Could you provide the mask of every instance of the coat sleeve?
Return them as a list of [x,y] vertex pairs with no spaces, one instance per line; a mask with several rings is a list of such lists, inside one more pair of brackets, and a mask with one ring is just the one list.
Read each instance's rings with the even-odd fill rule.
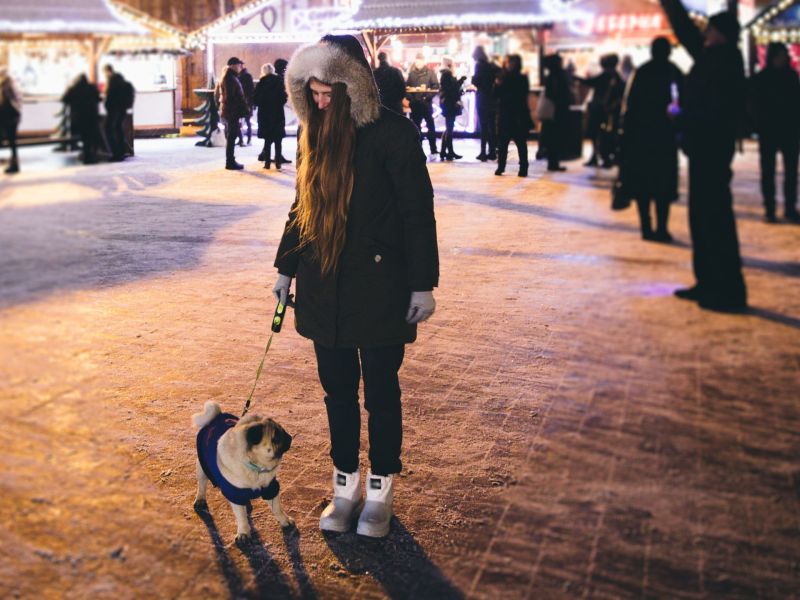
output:
[[683,4],[681,0],[659,0],[670,22],[672,28],[677,38],[691,56],[696,60],[702,55],[704,42],[703,37],[699,30],[692,20]]
[[407,282],[411,291],[429,291],[438,286],[439,270],[438,249],[433,199],[433,189],[426,165],[426,158],[419,143],[417,130],[410,122],[404,121],[401,128],[386,141],[386,167],[397,198],[398,210],[402,220],[404,231],[404,248],[407,265]]
[[297,198],[292,205],[276,255],[274,265],[280,274],[286,275],[290,277],[294,277],[298,268],[300,242],[299,235],[294,220],[294,210],[297,205]]

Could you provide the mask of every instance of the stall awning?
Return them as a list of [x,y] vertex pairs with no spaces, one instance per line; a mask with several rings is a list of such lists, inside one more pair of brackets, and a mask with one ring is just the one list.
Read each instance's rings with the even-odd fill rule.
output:
[[504,29],[528,27],[569,20],[583,13],[566,8],[559,0],[496,0],[489,2],[485,0],[362,0],[356,14],[341,27],[356,30],[370,30],[392,32],[459,29]]
[[0,9],[0,35],[39,34],[62,35],[87,35],[102,36],[112,34],[147,34],[146,28],[120,17],[107,0],[3,0]]
[[754,17],[745,27],[750,30],[758,42],[764,44],[772,41],[789,42],[796,43],[800,41],[800,0],[779,0],[765,8]]

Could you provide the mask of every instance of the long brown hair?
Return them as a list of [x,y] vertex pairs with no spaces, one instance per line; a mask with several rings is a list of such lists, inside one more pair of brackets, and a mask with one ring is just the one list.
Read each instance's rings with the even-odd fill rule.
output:
[[356,127],[350,113],[351,103],[344,83],[333,83],[329,107],[323,111],[316,106],[309,86],[306,87],[306,100],[310,106],[309,120],[300,134],[297,174],[297,204],[294,210],[294,222],[300,235],[301,247],[311,246],[324,274],[334,271],[345,242],[347,214],[354,181],[354,158]]

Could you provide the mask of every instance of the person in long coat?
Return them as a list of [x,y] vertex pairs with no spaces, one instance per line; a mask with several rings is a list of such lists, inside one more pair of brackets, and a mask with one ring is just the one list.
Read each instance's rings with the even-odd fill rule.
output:
[[416,341],[418,324],[434,312],[433,289],[438,285],[439,267],[432,187],[416,129],[406,118],[380,106],[378,90],[362,47],[352,35],[326,36],[318,43],[297,50],[286,72],[290,100],[301,125],[298,155],[297,196],[280,242],[275,263],[279,275],[273,291],[279,302],[286,303],[292,279],[296,280],[295,323],[298,334],[313,341],[327,409],[333,465],[333,499],[320,518],[321,530],[346,531],[351,527],[362,498],[359,471],[360,412],[358,397],[359,384],[363,374],[369,436],[369,464],[364,507],[358,518],[357,533],[375,538],[388,535],[396,473],[401,472],[402,416],[398,372],[404,359],[405,345]]
[[[678,198],[678,153],[675,117],[671,115],[669,109],[680,97],[680,91],[683,87],[683,75],[676,65],[669,61],[671,46],[668,38],[658,37],[651,44],[651,59],[633,72],[625,98],[622,127],[620,178],[625,194],[636,200],[640,219],[642,239],[664,242],[673,241],[668,229],[670,204]],[[655,204],[657,228],[653,230],[650,211],[651,203]]]
[[552,118],[543,120],[541,130],[541,142],[545,146],[547,158],[547,171],[556,172],[567,170],[560,162],[565,153],[565,147],[569,132],[570,106],[572,102],[572,95],[568,75],[564,69],[561,55],[553,54],[546,57],[544,65],[547,72],[543,94],[554,106]]
[[592,96],[588,106],[588,114],[586,136],[592,141],[592,155],[584,166],[601,166],[608,169],[613,166],[615,143],[616,122],[620,111],[622,97],[624,93],[625,83],[617,68],[620,58],[615,54],[609,54],[601,57],[600,62],[602,72],[596,76],[587,78],[575,77],[578,82],[592,89]]
[[405,79],[400,69],[389,64],[387,56],[385,52],[378,53],[379,66],[374,71],[374,77],[379,90],[382,105],[401,115],[405,114],[402,103],[406,93]]
[[104,103],[106,111],[106,134],[112,161],[122,161],[131,152],[125,137],[124,125],[127,112],[132,106],[132,86],[120,73],[115,71],[111,65],[105,65],[104,70],[106,80],[105,99]]
[[[288,63],[287,59],[279,58],[274,62],[275,74],[279,76],[284,83],[284,89],[285,87],[285,74]],[[280,158],[282,164],[289,164],[293,161],[286,157],[281,154]],[[259,157],[259,160],[264,160],[264,157]],[[284,127],[285,125],[285,116],[284,118]],[[287,98],[288,101],[288,95]]]
[[463,110],[460,99],[463,93],[462,86],[466,79],[465,75],[456,79],[452,72],[453,64],[451,59],[445,58],[443,62],[443,68],[440,73],[440,108],[445,119],[446,127],[441,139],[441,158],[448,161],[462,158],[462,156],[455,153],[453,145],[453,136],[456,117],[462,114]]
[[426,88],[408,94],[410,106],[410,116],[421,135],[421,123],[425,121],[427,130],[426,134],[429,144],[431,155],[439,153],[436,147],[436,132],[433,117],[432,101],[439,88],[439,83],[435,73],[427,66],[423,53],[418,53],[414,62],[409,69],[406,84],[409,88]]
[[82,158],[84,164],[92,164],[97,162],[96,151],[100,137],[99,128],[99,110],[100,94],[98,88],[90,82],[85,74],[80,74],[62,97],[62,102],[68,106],[72,130],[80,136],[82,145]]
[[240,133],[240,120],[249,114],[250,108],[239,80],[238,75],[243,65],[242,61],[236,57],[231,57],[217,85],[215,92],[215,99],[220,108],[220,116],[225,123],[226,135],[226,170],[240,170],[245,167],[235,160],[235,145]]
[[660,0],[679,40],[693,58],[694,63],[686,81],[679,122],[682,138],[682,146],[689,158],[689,221],[693,247],[693,265],[696,285],[675,291],[677,297],[698,302],[701,307],[711,310],[739,312],[747,308],[747,292],[743,276],[730,182],[732,177],[731,163],[734,155],[736,141],[744,114],[746,85],[742,55],[737,46],[740,30],[736,16],[729,12],[717,13],[711,17],[704,33],[699,30],[679,0]]
[[271,145],[275,147],[274,158],[276,169],[280,170],[282,165],[281,155],[282,145],[282,140],[285,135],[285,123],[284,106],[287,100],[287,95],[282,77],[275,74],[275,70],[273,64],[265,64],[262,68],[262,76],[256,86],[254,94],[254,103],[257,109],[258,131],[258,137],[264,140],[264,148],[259,156],[259,160],[264,160],[266,169],[270,169],[271,159]]
[[[252,122],[251,122],[254,103],[253,101],[254,93],[254,78],[244,66],[239,74],[239,78],[245,98],[247,102],[249,110],[248,114],[243,118],[247,133],[247,140],[246,145],[250,146],[252,138]],[[243,128],[240,128],[239,139],[239,146],[245,145],[243,132]]]
[[796,70],[792,68],[788,51],[785,45],[779,42],[772,42],[768,45],[765,68],[750,79],[750,105],[751,115],[758,135],[761,175],[761,188],[767,222],[776,223],[775,173],[776,153],[782,153],[784,172],[784,215],[787,220],[796,223],[800,222],[800,214],[797,207],[798,183],[798,157],[800,153],[800,78]]
[[497,100],[498,166],[494,175],[502,175],[506,167],[509,143],[513,140],[517,148],[519,159],[519,177],[526,177],[529,168],[527,145],[528,132],[533,127],[528,103],[529,87],[528,77],[522,73],[522,58],[518,55],[509,55],[506,59],[503,71],[495,82],[494,93]]
[[19,172],[19,165],[17,143],[17,133],[21,117],[22,107],[22,98],[13,80],[9,74],[6,67],[0,67],[0,140],[7,139],[11,150],[11,159],[4,173],[11,174]]
[[483,162],[496,159],[496,99],[494,95],[494,87],[495,81],[500,73],[500,69],[490,61],[483,47],[478,45],[473,52],[472,56],[475,61],[475,68],[471,83],[476,87],[476,104],[479,123],[481,148],[477,159]]

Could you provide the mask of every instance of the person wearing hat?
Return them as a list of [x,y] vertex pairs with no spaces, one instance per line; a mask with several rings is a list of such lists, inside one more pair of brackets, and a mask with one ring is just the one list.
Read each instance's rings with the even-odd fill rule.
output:
[[231,57],[228,61],[215,91],[215,97],[220,109],[220,117],[225,122],[226,136],[226,170],[241,170],[245,166],[235,161],[235,147],[241,131],[240,124],[240,119],[247,117],[250,112],[250,107],[238,76],[245,64],[237,57]]
[[705,32],[701,33],[679,0],[660,0],[678,39],[695,61],[686,80],[679,121],[683,148],[689,158],[689,222],[693,247],[693,268],[696,282],[693,287],[675,290],[676,297],[697,302],[704,309],[728,312],[741,312],[747,308],[747,294],[742,268],[730,183],[732,176],[731,165],[745,104],[745,81],[743,57],[737,46],[740,28],[736,15],[730,12],[717,13],[710,18]]
[[[321,386],[325,392],[333,470],[333,499],[320,516],[321,530],[342,532],[350,529],[363,502],[356,533],[371,537],[382,537],[389,534],[395,475],[401,472],[402,417],[399,375],[406,344],[416,341],[418,323],[427,320],[435,310],[433,290],[438,284],[439,266],[432,186],[416,129],[407,119],[380,105],[379,93],[361,45],[352,35],[325,36],[318,43],[296,50],[286,72],[288,96],[300,123],[297,166],[297,193],[274,262],[279,274],[273,292],[280,303],[286,303],[292,279],[296,280],[295,325],[299,334],[313,341]],[[368,421],[370,466],[366,479],[366,500],[364,504],[359,475],[360,415],[358,393],[362,376]]]
[[401,115],[404,114],[402,103],[406,95],[405,86],[405,80],[400,69],[389,64],[387,56],[385,52],[380,52],[378,55],[379,66],[374,70],[374,77],[379,90],[382,105]]
[[422,53],[418,53],[414,62],[410,67],[406,83],[407,87],[419,89],[417,91],[409,93],[409,98],[411,118],[421,135],[421,125],[424,119],[426,126],[428,140],[431,154],[437,154],[436,143],[436,132],[433,117],[432,100],[439,88],[439,83],[435,74],[428,66]]

